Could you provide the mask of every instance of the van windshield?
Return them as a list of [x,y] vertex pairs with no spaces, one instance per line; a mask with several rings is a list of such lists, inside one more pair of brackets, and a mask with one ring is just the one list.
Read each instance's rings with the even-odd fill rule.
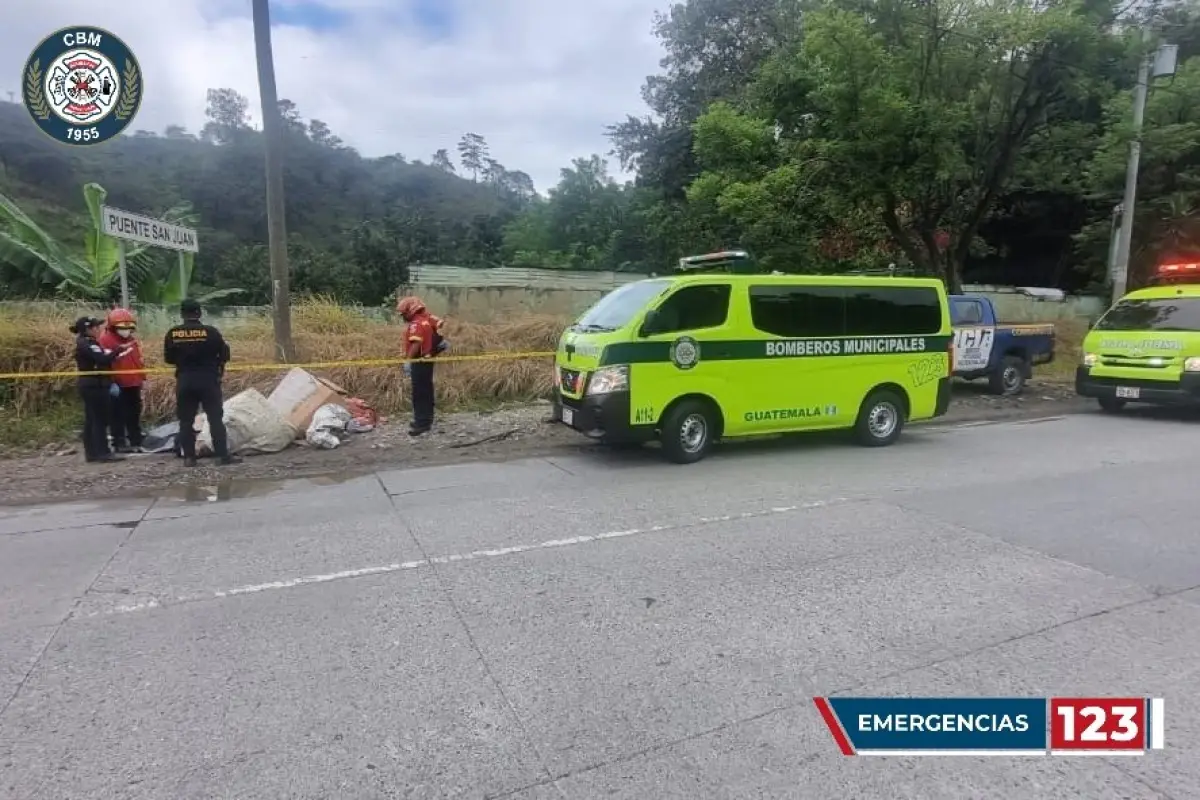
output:
[[627,284],[611,292],[596,303],[572,326],[572,330],[585,331],[614,331],[626,325],[651,301],[666,289],[671,283],[667,280],[646,280]]
[[1095,330],[1122,331],[1155,331],[1200,332],[1200,298],[1170,298],[1165,299],[1122,300],[1107,312],[1095,326]]

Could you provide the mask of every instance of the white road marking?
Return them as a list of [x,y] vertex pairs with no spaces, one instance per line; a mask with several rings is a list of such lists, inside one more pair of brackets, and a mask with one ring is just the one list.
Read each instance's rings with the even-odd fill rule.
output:
[[134,613],[176,604],[241,596],[373,575],[387,574],[440,565],[500,557],[539,550],[572,546],[639,535],[676,530],[689,527],[779,515],[797,511],[819,508],[846,502],[847,498],[838,497],[830,500],[810,502],[736,514],[701,517],[684,522],[600,533],[545,541],[537,543],[474,551],[321,574],[302,576],[284,580],[248,585],[205,593],[179,596],[170,601],[150,600],[138,603],[118,605],[106,610],[90,612],[89,617]]

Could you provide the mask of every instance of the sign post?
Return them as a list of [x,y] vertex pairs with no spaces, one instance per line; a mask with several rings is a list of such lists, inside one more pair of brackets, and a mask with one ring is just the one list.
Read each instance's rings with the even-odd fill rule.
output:
[[104,234],[118,239],[119,274],[122,306],[128,309],[130,302],[127,265],[127,241],[174,250],[178,251],[181,273],[184,266],[185,253],[198,253],[198,236],[195,230],[183,226],[133,213],[108,206],[101,206],[101,229]]
[[121,303],[122,308],[130,308],[130,303],[126,255],[126,248],[124,239],[118,239],[119,277],[120,281]]

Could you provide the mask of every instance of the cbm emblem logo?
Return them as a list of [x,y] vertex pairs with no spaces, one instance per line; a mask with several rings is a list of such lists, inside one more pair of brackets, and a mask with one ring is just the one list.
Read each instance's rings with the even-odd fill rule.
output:
[[139,64],[133,53],[120,38],[103,29],[87,26],[75,26],[55,31],[39,43],[26,62],[23,73],[22,92],[26,108],[36,125],[58,141],[73,145],[93,145],[107,141],[126,129],[139,110],[144,88]]

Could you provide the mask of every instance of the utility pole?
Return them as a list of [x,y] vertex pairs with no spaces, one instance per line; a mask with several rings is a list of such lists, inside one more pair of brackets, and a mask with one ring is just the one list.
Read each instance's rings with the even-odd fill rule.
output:
[[270,266],[272,282],[274,336],[277,361],[285,363],[295,360],[291,331],[289,273],[287,248],[282,164],[283,128],[279,110],[272,49],[268,0],[252,0],[253,21],[266,157],[266,189]]
[[[1113,303],[1119,300],[1127,291],[1138,178],[1141,150],[1141,140],[1152,68],[1154,77],[1174,76],[1177,57],[1177,45],[1159,45],[1156,52],[1143,57],[1139,64],[1133,99],[1133,137],[1130,146],[1123,200],[1120,206],[1120,228],[1115,244],[1115,253],[1111,260],[1112,269]],[[1151,29],[1147,26],[1143,31],[1143,43],[1150,43]]]
[[[1139,166],[1144,115],[1148,94],[1150,56],[1144,56],[1139,64],[1133,100],[1133,138],[1130,145],[1123,200],[1121,206],[1121,217],[1112,277],[1114,303],[1125,295],[1128,282],[1128,272]],[[1143,41],[1149,38],[1149,28],[1143,30]]]

